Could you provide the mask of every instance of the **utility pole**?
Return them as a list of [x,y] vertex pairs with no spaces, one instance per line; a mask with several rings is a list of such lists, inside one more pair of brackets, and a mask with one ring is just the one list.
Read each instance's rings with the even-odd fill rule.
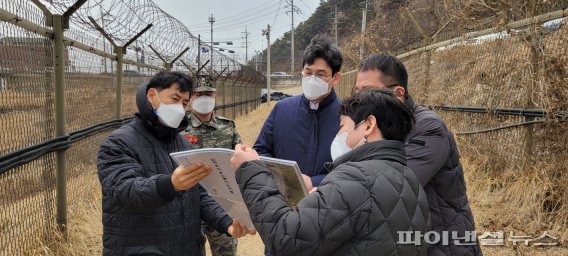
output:
[[[201,50],[202,52],[201,45],[200,34],[198,34],[198,46],[197,63],[197,70],[199,71],[201,67]],[[199,72],[198,72],[194,75],[196,75],[196,79],[199,75]]]
[[270,85],[271,87],[270,72],[270,56],[271,58],[270,49],[270,25],[268,24],[266,30],[263,30],[263,36],[266,36],[267,40],[267,65],[266,70],[267,90],[267,101],[270,105],[271,98]]
[[250,33],[248,31],[246,25],[245,28],[245,32],[241,32],[244,33],[245,45],[245,65],[249,64],[248,63],[248,36]]
[[211,67],[210,72],[213,72],[213,24],[215,21],[215,19],[212,13],[209,18],[209,22],[211,23],[211,35],[210,48],[211,46],[210,53],[210,61]]
[[255,62],[254,60],[255,64],[255,71],[259,72],[258,71],[258,64],[260,55],[260,51],[256,50],[255,53],[255,60],[254,58]]
[[295,54],[293,53],[295,52],[294,47],[294,35],[295,31],[294,26],[294,13],[295,11],[294,6],[294,2],[295,1],[291,0],[291,69],[290,74],[293,75],[295,74],[294,71]]
[[362,19],[361,36],[360,48],[359,51],[360,51],[359,58],[361,61],[363,58],[364,52],[365,38],[366,22],[367,18],[368,0],[366,0],[362,15]]
[[334,19],[334,23],[335,39],[336,44],[338,44],[338,5],[336,1],[335,5]]

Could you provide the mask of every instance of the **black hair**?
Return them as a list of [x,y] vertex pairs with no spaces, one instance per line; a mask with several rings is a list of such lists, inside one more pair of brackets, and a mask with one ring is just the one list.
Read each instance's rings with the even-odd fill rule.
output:
[[373,70],[380,71],[384,77],[382,82],[388,87],[394,85],[402,86],[405,90],[405,94],[408,94],[408,74],[406,69],[403,63],[399,59],[394,56],[388,54],[384,54],[374,54],[364,59],[360,65],[359,72],[361,72]]
[[322,58],[330,67],[333,75],[340,71],[342,65],[343,59],[341,51],[331,38],[321,35],[317,35],[312,38],[309,44],[304,51],[302,63],[302,67],[313,64],[317,58]]
[[149,82],[147,87],[146,92],[153,87],[159,91],[169,88],[176,82],[180,85],[179,86],[181,92],[190,92],[192,95],[194,91],[194,83],[193,79],[189,76],[183,73],[175,71],[162,71],[152,77]]
[[376,119],[377,125],[384,139],[404,142],[406,137],[413,129],[415,121],[413,113],[399,99],[395,98],[392,92],[384,89],[366,89],[341,102],[340,114],[348,116],[357,124],[365,120],[372,114]]

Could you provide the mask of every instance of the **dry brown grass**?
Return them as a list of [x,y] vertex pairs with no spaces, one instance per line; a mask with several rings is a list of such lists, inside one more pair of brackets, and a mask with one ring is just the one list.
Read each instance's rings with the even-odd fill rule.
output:
[[[495,246],[482,246],[485,255],[567,255],[568,251],[566,244],[568,240],[568,234],[566,230],[566,224],[547,222],[546,213],[541,210],[543,201],[539,198],[551,183],[542,178],[539,171],[535,169],[535,174],[528,177],[518,177],[506,182],[506,185],[500,187],[495,184],[503,184],[491,174],[483,171],[475,156],[462,157],[468,189],[468,196],[475,219],[478,235],[487,232],[505,231],[505,246],[501,247]],[[559,246],[544,247],[526,246],[521,243],[517,246],[513,246],[509,240],[509,232],[514,232],[514,236],[525,235],[535,238],[541,235],[545,231],[558,238]]]
[[[568,166],[566,161],[554,161],[544,166],[542,161],[535,162],[535,168],[521,172],[515,169],[518,165],[494,163],[495,158],[483,151],[488,149],[493,153],[508,149],[505,147],[498,148],[499,140],[493,143],[489,140],[503,139],[508,136],[522,136],[522,130],[484,140],[482,136],[464,138],[458,137],[459,146],[462,151],[462,162],[464,166],[469,198],[476,221],[478,232],[503,230],[507,233],[513,231],[532,236],[538,236],[545,230],[560,238],[564,246],[549,248],[540,248],[522,245],[514,247],[510,245],[505,247],[483,247],[484,255],[567,255],[568,249],[565,244],[568,238],[566,231],[566,219],[561,223],[559,216],[560,211],[556,211],[556,215],[542,211],[543,202],[547,199],[552,202],[560,199],[565,200],[565,196],[553,193],[562,191],[556,185],[566,183],[566,176],[553,176],[554,168],[565,171]],[[69,207],[68,240],[63,239],[54,232],[50,233],[51,240],[34,239],[41,230],[31,227],[25,220],[13,217],[38,214],[35,210],[42,207],[35,202],[42,202],[41,194],[31,195],[13,204],[3,206],[5,210],[0,213],[0,229],[3,234],[16,234],[9,247],[0,250],[0,254],[17,254],[23,252],[29,255],[92,255],[101,253],[101,198],[100,187],[94,165],[94,152],[103,136],[77,146],[77,148],[84,148],[81,152],[77,151],[70,156],[85,164],[70,166],[70,172],[75,175],[69,182]],[[253,145],[265,119],[273,108],[273,105],[263,104],[249,114],[236,119],[237,127],[246,144]],[[258,236],[239,239],[238,255],[262,255],[264,246]],[[467,128],[467,124],[463,124],[464,118],[468,115],[443,115],[450,127],[455,130]],[[301,88],[292,88],[286,93],[301,94]],[[557,132],[566,134],[566,129],[557,128]],[[565,212],[567,202],[559,206]],[[39,245],[35,248],[27,246],[34,243]],[[554,192],[548,197],[546,192]],[[511,144],[505,139],[505,144]],[[553,144],[547,148],[554,148]],[[498,149],[491,150],[492,146]]]
[[[464,165],[469,190],[468,195],[475,215],[478,232],[504,230],[508,239],[508,232],[513,231],[518,235],[540,236],[546,230],[558,238],[562,246],[549,249],[522,246],[501,248],[483,247],[487,255],[568,255],[568,192],[566,171],[568,171],[568,124],[552,120],[543,124],[508,129],[495,132],[457,137]],[[542,42],[536,45],[535,34],[530,32],[521,32],[489,42],[457,46],[449,50],[433,52],[430,60],[427,53],[418,54],[402,59],[410,74],[409,92],[419,104],[452,105],[515,108],[541,108],[549,111],[568,110],[568,40],[568,27],[565,23],[559,30],[552,32],[542,31]],[[453,132],[473,131],[527,121],[522,117],[512,117],[484,114],[460,113],[439,111]],[[355,41],[347,47],[354,48]],[[356,56],[352,52],[345,56]],[[341,86],[352,87],[352,83]],[[429,64],[431,73],[426,72]]]

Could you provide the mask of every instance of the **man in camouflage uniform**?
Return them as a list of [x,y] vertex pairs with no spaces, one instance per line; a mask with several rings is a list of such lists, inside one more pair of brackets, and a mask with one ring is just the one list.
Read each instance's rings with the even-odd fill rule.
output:
[[[213,111],[215,106],[216,90],[214,84],[209,80],[202,78],[191,99],[192,110],[188,117],[190,121],[190,125],[181,134],[185,136],[193,145],[195,149],[202,148],[223,148],[234,149],[235,145],[242,143],[240,136],[237,131],[234,121],[221,116],[216,115]],[[237,240],[226,235],[218,233],[214,228],[208,226],[202,220],[202,229],[205,234],[210,245],[213,256],[232,256],[236,255],[237,247]]]

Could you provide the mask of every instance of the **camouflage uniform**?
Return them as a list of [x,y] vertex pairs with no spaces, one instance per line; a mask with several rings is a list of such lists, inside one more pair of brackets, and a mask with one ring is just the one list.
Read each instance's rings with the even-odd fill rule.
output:
[[[196,117],[193,113],[188,115],[191,124],[187,129],[180,134],[184,135],[193,144],[194,148],[225,148],[234,149],[236,144],[242,143],[241,138],[236,129],[234,121],[214,114],[209,122],[203,122]],[[202,220],[202,229],[205,234],[210,245],[213,256],[232,256],[236,255],[237,249],[237,240],[226,235],[218,233],[214,228],[208,226]],[[205,255],[205,250],[202,254]]]
[[236,129],[235,122],[224,117],[213,114],[211,120],[208,122],[203,122],[196,117],[192,112],[188,117],[190,119],[191,125],[184,131],[182,133],[186,138],[192,142],[194,148],[223,148],[234,149],[236,144],[242,143],[241,138]]

